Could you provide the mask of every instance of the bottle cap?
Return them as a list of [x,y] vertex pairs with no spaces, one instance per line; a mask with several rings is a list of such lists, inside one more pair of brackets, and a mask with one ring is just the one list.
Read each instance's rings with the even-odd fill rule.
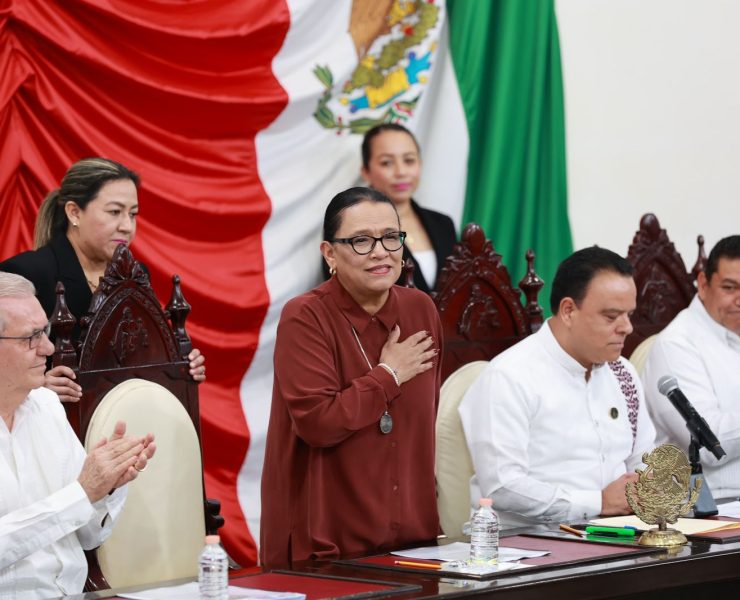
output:
[[492,499],[490,498],[484,497],[479,499],[479,506],[492,506]]
[[215,544],[219,544],[220,540],[220,539],[219,535],[207,535],[205,538],[205,543],[208,545]]

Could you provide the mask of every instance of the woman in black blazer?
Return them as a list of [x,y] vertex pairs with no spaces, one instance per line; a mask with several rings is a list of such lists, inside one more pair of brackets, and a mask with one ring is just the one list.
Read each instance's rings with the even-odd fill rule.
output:
[[421,161],[419,145],[412,133],[401,125],[388,122],[374,127],[365,134],[362,145],[362,176],[372,188],[382,192],[394,202],[401,222],[401,229],[407,233],[403,254],[404,259],[412,258],[415,264],[414,283],[417,288],[428,293],[435,288],[437,278],[457,239],[453,222],[447,215],[419,206],[412,198],[418,186],[421,173]]
[[[0,263],[0,270],[21,275],[34,283],[39,300],[47,315],[51,316],[56,301],[55,288],[58,280],[64,284],[68,308],[78,320],[88,311],[93,294],[117,246],[122,243],[129,245],[135,236],[138,205],[139,176],[119,163],[103,158],[88,158],[73,164],[63,178],[60,188],[51,192],[42,203],[35,227],[35,250],[25,252]],[[63,401],[77,401],[81,395],[81,387],[73,381],[75,373],[67,367],[59,366],[46,372],[45,386],[56,392]],[[190,354],[190,373],[196,381],[203,381],[205,377],[204,357],[195,348]],[[75,338],[79,333],[79,327],[75,332]]]

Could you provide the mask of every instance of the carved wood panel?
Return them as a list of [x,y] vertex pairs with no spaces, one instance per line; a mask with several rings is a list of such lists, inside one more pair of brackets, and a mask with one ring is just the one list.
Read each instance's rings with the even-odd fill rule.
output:
[[[188,353],[193,349],[184,325],[191,308],[182,296],[179,277],[174,276],[172,296],[166,308],[162,308],[151,286],[146,269],[134,259],[129,249],[122,244],[116,250],[92,299],[89,312],[80,319],[81,331],[79,340],[71,340],[76,320],[67,308],[62,283],[57,284],[57,303],[51,317],[52,329],[56,339],[52,365],[62,364],[73,368],[83,392],[80,402],[64,404],[70,423],[83,444],[93,414],[99,403],[116,385],[134,377],[158,383],[167,389],[181,402],[188,413],[200,440],[200,424],[198,386],[189,373]],[[213,533],[223,524],[218,502],[204,499],[207,531]],[[88,553],[90,576],[86,589],[91,590],[106,585],[97,565],[94,553]]]
[[[637,294],[636,310],[632,317],[633,333],[627,338],[623,354],[628,357],[639,343],[648,337],[660,331],[682,310],[687,307],[695,293],[694,275],[687,272],[684,261],[669,238],[665,229],[661,228],[657,217],[650,212],[642,217],[639,228],[628,251],[627,258],[633,267]],[[703,239],[700,235],[699,246],[699,256],[694,269],[703,268]]]
[[[461,366],[475,360],[489,360],[504,350],[538,329],[542,322],[542,310],[537,301],[537,295],[542,284],[533,269],[534,253],[528,252],[528,270],[519,287],[512,286],[510,275],[492,244],[478,225],[471,223],[465,227],[459,243],[455,245],[453,253],[446,261],[439,278],[437,289],[432,295],[439,311],[444,333],[443,366],[443,379]],[[523,290],[527,300],[526,306],[521,303]]]

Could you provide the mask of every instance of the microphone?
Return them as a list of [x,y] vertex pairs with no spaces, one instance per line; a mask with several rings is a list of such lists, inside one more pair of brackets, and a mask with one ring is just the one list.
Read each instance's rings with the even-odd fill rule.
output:
[[680,389],[676,378],[668,375],[665,375],[658,380],[658,389],[660,393],[666,396],[681,415],[684,420],[691,435],[700,445],[710,451],[718,460],[727,454],[722,448],[719,441],[713,433],[707,423],[697,412],[693,406]]

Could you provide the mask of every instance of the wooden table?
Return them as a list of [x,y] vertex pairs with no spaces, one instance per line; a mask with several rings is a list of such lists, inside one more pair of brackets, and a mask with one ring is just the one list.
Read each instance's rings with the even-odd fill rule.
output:
[[[413,573],[315,561],[295,565],[294,570],[306,573],[417,585],[422,590],[389,596],[394,599],[451,598],[469,597],[478,599],[489,598],[500,600],[556,600],[562,598],[616,598],[629,599],[665,597],[673,600],[740,597],[740,542],[719,544],[700,541],[695,541],[675,550],[585,563],[510,572],[495,579],[484,581],[451,578],[430,572]],[[88,600],[95,598],[116,597],[112,591],[81,595],[76,598]],[[238,585],[245,580],[236,576],[231,583]]]
[[521,600],[538,599],[554,600],[562,598],[593,598],[654,599],[658,597],[692,600],[730,598],[740,597],[740,543],[715,544],[704,542],[690,542],[690,544],[671,551],[584,564],[549,568],[535,571],[519,570],[489,581],[458,580],[425,573],[403,573],[332,564],[314,564],[298,565],[299,569],[317,573],[354,577],[386,579],[401,583],[415,583],[422,586],[422,592],[394,598],[448,598],[465,597]]

